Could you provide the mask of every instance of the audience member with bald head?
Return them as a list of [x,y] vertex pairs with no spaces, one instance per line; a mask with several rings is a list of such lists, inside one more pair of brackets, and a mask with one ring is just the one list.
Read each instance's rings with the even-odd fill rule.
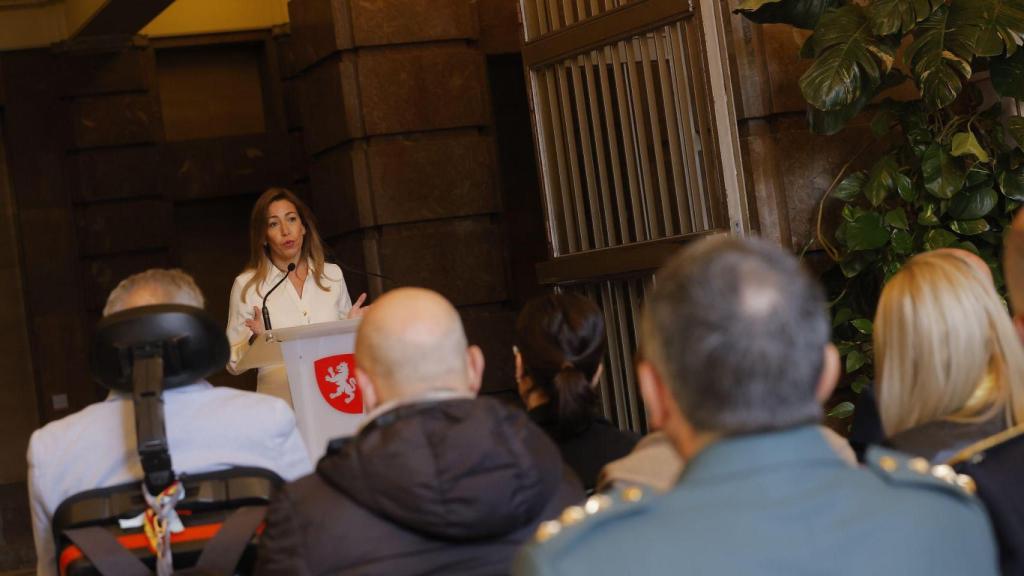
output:
[[356,341],[357,376],[371,413],[355,437],[335,440],[313,474],[287,486],[271,506],[262,540],[257,574],[327,574],[507,574],[515,549],[532,534],[537,525],[584,496],[578,481],[563,465],[557,447],[520,411],[488,398],[478,398],[485,363],[481,349],[469,345],[457,310],[439,294],[419,288],[401,288],[385,294],[365,313]]
[[356,347],[359,381],[366,401],[371,407],[377,404],[387,404],[438,392],[461,394],[475,394],[479,391],[484,367],[483,354],[477,346],[468,346],[460,317],[454,307],[436,292],[418,288],[402,288],[384,295],[376,305],[368,310],[358,333]]

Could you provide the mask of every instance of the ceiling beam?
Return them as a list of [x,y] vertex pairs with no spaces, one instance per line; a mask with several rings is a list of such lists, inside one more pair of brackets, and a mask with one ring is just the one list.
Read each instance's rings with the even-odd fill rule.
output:
[[136,34],[151,21],[172,4],[174,0],[76,0],[68,0],[69,20],[72,15],[72,4],[78,4],[85,9],[86,13],[75,17],[76,22],[69,22],[71,31],[70,41],[90,39],[100,37],[129,37]]

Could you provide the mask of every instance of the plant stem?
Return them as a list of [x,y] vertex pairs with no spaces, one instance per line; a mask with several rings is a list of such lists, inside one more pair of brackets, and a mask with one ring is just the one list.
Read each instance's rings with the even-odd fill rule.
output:
[[869,139],[846,163],[841,169],[832,182],[830,186],[826,189],[819,202],[816,224],[816,236],[818,241],[832,260],[838,262],[841,257],[838,250],[827,240],[822,230],[824,207],[827,199],[842,180],[850,167],[854,162],[870,148],[873,143],[879,141],[872,138]]

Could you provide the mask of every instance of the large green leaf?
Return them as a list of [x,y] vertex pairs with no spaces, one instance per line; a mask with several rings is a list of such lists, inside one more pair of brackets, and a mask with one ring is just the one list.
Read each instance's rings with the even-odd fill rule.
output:
[[1024,33],[1024,4],[1019,0],[960,0],[964,5],[965,9],[977,13],[970,18],[979,22],[975,44],[975,56],[992,57],[1004,54],[1012,56],[1017,50],[1022,41],[1022,33]]
[[927,251],[948,247],[958,242],[956,235],[942,228],[936,228],[929,231],[924,238],[924,249]]
[[847,223],[845,232],[846,240],[846,245],[849,251],[853,252],[867,250],[873,250],[883,247],[889,240],[889,233],[884,225],[882,216],[876,213],[864,213],[853,222]]
[[987,232],[990,228],[989,223],[984,219],[975,219],[977,220],[962,221],[958,220],[951,223],[950,228],[955,232],[962,235],[971,236]]
[[905,210],[902,208],[896,208],[886,213],[884,220],[886,225],[892,228],[900,230],[909,230],[909,225]]
[[891,190],[895,190],[896,184],[893,176],[898,173],[899,165],[893,156],[889,155],[878,161],[872,168],[869,174],[868,179],[864,187],[864,194],[872,205],[877,207],[883,202]]
[[898,230],[893,234],[892,241],[893,249],[899,254],[910,254],[913,250],[913,235],[904,230]]
[[866,87],[877,87],[892,67],[895,54],[894,47],[873,35],[864,9],[856,5],[848,5],[823,15],[815,33],[809,40],[816,59],[814,63],[800,78],[800,87],[805,99],[815,108],[825,111],[839,110],[857,102]]
[[968,190],[953,197],[948,210],[950,216],[958,220],[972,220],[984,217],[994,209],[998,202],[998,194],[993,188],[985,186]]
[[830,8],[834,8],[844,4],[846,0],[744,0],[734,12],[742,15],[754,22],[761,23],[783,23],[806,29],[814,29],[823,13]]
[[1024,201],[1024,166],[1013,170],[1006,170],[999,174],[998,181],[1000,190],[1008,198],[1019,201]]
[[864,171],[859,171],[848,176],[833,190],[832,195],[836,198],[845,202],[849,202],[856,198],[861,192],[867,179],[867,175]]
[[964,8],[965,4],[976,0],[954,0],[951,6],[942,5],[917,27],[914,41],[908,48],[905,54],[926,104],[933,109],[943,108],[953,102],[962,90],[964,81],[972,75],[971,61],[973,57],[980,24],[974,11]]
[[[1014,55],[1007,57],[993,58],[990,62],[990,70],[993,87],[1000,96],[1024,100],[1024,51],[1017,51]],[[1019,143],[1024,145],[1024,141]]]
[[982,162],[989,162],[990,158],[988,153],[980,144],[972,131],[968,131],[955,134],[952,139],[952,156],[959,157],[969,155],[973,156]]
[[897,33],[906,34],[919,22],[927,18],[944,0],[876,0],[868,6],[868,16],[871,22],[873,33],[881,35],[889,35]]
[[934,196],[945,199],[949,199],[963,188],[966,176],[958,161],[947,153],[941,144],[935,143],[927,149],[922,159],[922,170],[926,189]]

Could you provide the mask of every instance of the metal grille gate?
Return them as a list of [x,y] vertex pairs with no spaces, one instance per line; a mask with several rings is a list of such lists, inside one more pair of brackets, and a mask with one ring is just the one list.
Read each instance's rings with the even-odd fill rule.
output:
[[529,76],[536,140],[541,169],[547,225],[552,259],[537,268],[542,282],[589,296],[600,304],[606,317],[609,348],[605,374],[600,385],[605,414],[622,428],[644,431],[647,423],[633,373],[633,359],[637,344],[638,316],[643,297],[653,284],[653,269],[683,241],[731,230],[731,223],[720,151],[721,131],[717,129],[704,34],[697,8],[684,0],[520,0],[526,44],[522,52]]

